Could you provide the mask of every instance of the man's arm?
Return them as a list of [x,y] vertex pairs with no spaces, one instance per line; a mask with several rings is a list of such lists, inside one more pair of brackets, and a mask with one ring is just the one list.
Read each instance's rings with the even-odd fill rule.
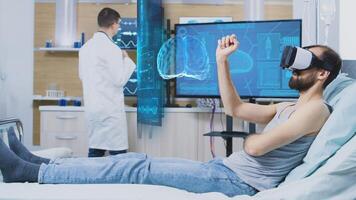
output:
[[244,145],[244,149],[246,153],[252,156],[260,156],[280,147],[288,144],[306,135],[316,133],[321,129],[330,114],[324,103],[320,100],[315,100],[304,105],[293,113],[288,120],[284,123],[262,134],[255,134],[251,135],[245,139]]
[[226,114],[231,116],[240,118],[244,120],[253,122],[258,123],[268,123],[272,119],[276,112],[276,105],[261,105],[249,103],[246,103],[242,101],[232,82],[229,69],[228,56],[234,52],[239,46],[239,42],[234,34],[232,35],[221,38],[218,42],[218,45],[216,51],[216,57],[218,76],[219,85],[219,89],[222,101],[224,105],[224,109]]

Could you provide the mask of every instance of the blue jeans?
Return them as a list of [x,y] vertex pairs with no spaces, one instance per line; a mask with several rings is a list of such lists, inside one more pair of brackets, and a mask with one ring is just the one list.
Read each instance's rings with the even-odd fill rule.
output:
[[[100,157],[104,156],[104,155],[107,150],[99,149],[89,148],[88,155],[88,157]],[[111,150],[108,151],[110,155],[115,155],[125,153],[127,153],[127,150],[115,151],[109,151]]]
[[130,153],[112,156],[93,158],[75,158],[61,159],[52,161],[48,164],[42,164],[39,171],[38,180],[39,183],[55,184],[89,184],[112,183],[141,184],[164,185],[197,193],[212,192],[221,192],[228,196],[233,196],[243,194],[254,195],[257,191],[237,177],[237,175],[223,164],[221,159],[215,159],[206,163],[195,161],[173,158],[149,158],[144,154]]

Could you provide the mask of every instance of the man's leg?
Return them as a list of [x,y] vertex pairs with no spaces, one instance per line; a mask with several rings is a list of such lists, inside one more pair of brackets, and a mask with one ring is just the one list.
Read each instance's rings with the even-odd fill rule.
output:
[[105,153],[106,150],[91,148],[89,148],[88,157],[103,157]]
[[229,196],[241,194],[247,194],[252,195],[257,191],[243,182],[229,169],[223,165],[221,161],[216,160],[206,163],[180,159],[150,159],[144,154],[129,153],[106,157],[101,159],[83,159],[81,163],[57,165],[55,164],[41,165],[38,178],[39,183],[102,183],[121,183],[144,184],[162,185],[169,186],[197,193],[208,192],[221,192]]
[[93,183],[143,183],[146,177],[149,164],[149,160],[145,154],[131,153],[124,154],[120,154],[115,156],[111,156],[98,158],[79,158],[80,162],[77,162],[77,159],[73,159],[59,160],[65,162],[57,163],[51,163],[47,165],[43,164],[40,168],[38,180],[39,183],[60,183],[67,184],[74,183],[79,184],[84,183],[88,184]]
[[9,145],[10,149],[18,156],[22,159],[29,162],[36,164],[49,163],[50,161],[50,159],[39,157],[35,155],[32,154],[18,139],[13,128],[14,127],[12,127],[8,129],[8,133]]
[[125,154],[120,154],[112,156],[104,157],[94,157],[90,158],[86,157],[81,157],[63,158],[59,158],[51,160],[49,164],[64,165],[70,165],[74,166],[81,165],[84,163],[89,164],[101,162],[105,162],[108,158],[109,157],[119,156],[121,160],[122,159],[127,159],[140,157],[141,154],[133,153],[127,153]]
[[205,163],[187,160],[166,158],[152,158],[148,180],[151,182],[147,184],[163,185],[186,190],[192,192],[198,193],[211,192],[221,192],[228,196],[242,195],[244,194],[249,195],[253,195],[258,192],[253,188],[244,182],[231,170],[224,165],[221,159],[215,159]]
[[10,150],[2,140],[0,138],[0,168],[3,176],[4,182],[10,183],[11,182],[37,182],[38,173],[39,171],[40,165],[34,164],[23,160]]

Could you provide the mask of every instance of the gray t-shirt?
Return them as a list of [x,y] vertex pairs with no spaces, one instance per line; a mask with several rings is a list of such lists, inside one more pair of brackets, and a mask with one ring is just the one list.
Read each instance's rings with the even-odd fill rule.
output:
[[[314,139],[315,139],[315,136],[304,136],[293,142],[258,157],[250,156],[244,151],[234,153],[222,161],[225,165],[236,173],[238,177],[251,186],[260,191],[276,187],[279,183],[283,181],[285,177],[290,171],[301,163]],[[277,112],[273,119],[268,124],[265,128],[262,134],[274,127],[288,120],[289,116],[295,111],[295,106],[294,102],[289,104],[285,104],[277,107]]]

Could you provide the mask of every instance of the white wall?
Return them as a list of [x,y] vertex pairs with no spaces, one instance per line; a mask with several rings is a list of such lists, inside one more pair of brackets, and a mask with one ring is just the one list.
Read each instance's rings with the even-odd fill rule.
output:
[[[328,42],[327,44],[334,49],[339,53],[342,59],[349,60],[356,60],[356,53],[355,49],[356,45],[356,27],[354,24],[356,17],[356,0],[336,0],[336,14],[334,19],[331,24],[329,34]],[[293,12],[294,18],[303,18],[303,45],[316,44],[316,43],[323,44],[325,40],[324,37],[324,30],[325,25],[323,21],[317,18],[317,14],[316,13],[318,2],[320,3],[323,0],[293,0]],[[317,23],[319,24],[318,29],[317,28]]]
[[340,3],[340,13],[339,30],[340,34],[338,42],[339,42],[339,46],[340,50],[339,52],[342,58],[348,60],[356,60],[356,26],[355,22],[356,18],[356,1],[354,0],[341,0]]
[[25,135],[24,139],[27,146],[31,147],[32,145],[33,114],[32,107],[33,83],[33,59],[34,37],[34,1],[30,0],[0,0],[0,73],[2,73],[2,80],[0,77],[0,117],[15,117],[20,119],[24,125]]
[[[320,44],[326,44],[338,52],[340,51],[339,43],[340,31],[339,22],[340,24],[340,20],[339,16],[341,12],[342,13],[340,9],[340,4],[343,3],[344,0],[335,0],[335,6],[336,12],[334,18],[331,22],[331,24],[329,30],[329,35],[327,41],[327,43],[325,43],[325,22],[319,18],[318,35],[319,36],[318,39],[317,43]],[[319,16],[321,11],[320,9],[321,5],[320,5],[323,0],[319,0]],[[350,19],[346,20],[349,21],[350,21]]]
[[316,0],[303,1],[299,0],[293,0],[293,18],[298,19],[302,19],[302,46],[304,46],[311,45],[316,43]]
[[4,6],[3,4],[3,0],[0,0],[0,118],[4,118],[5,117],[6,109],[5,102],[6,102],[4,98],[5,88],[4,83],[5,85],[5,78],[4,65],[6,61],[7,56],[5,54],[6,52],[4,47],[3,47],[5,39],[4,40],[5,31],[3,31],[5,27],[2,26],[3,23],[4,25],[5,18],[5,14],[6,13],[2,12]]
[[[317,11],[320,5],[319,6],[321,0],[293,0],[293,17],[296,19],[302,19],[302,46],[317,44],[324,44],[325,40],[325,25],[323,21],[318,17]],[[339,0],[336,0],[336,14],[331,24],[328,38],[327,45],[331,47],[337,51],[339,50],[339,44],[338,40],[339,36],[339,25],[338,27],[339,21]]]

